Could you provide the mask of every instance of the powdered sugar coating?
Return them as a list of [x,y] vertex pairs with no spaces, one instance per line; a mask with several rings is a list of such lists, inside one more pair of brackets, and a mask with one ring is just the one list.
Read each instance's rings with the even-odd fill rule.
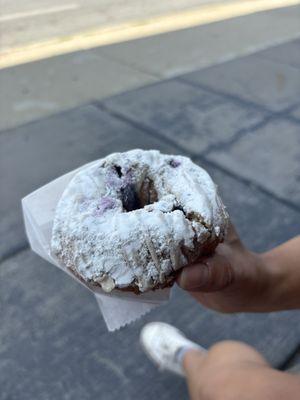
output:
[[224,206],[217,193],[215,185],[206,171],[196,165],[188,157],[164,155],[155,150],[146,151],[137,149],[124,153],[114,153],[77,173],[66,188],[57,206],[52,235],[52,252],[69,268],[87,282],[101,285],[103,289],[109,291],[115,288],[134,288],[141,292],[166,285],[172,279],[175,271],[197,258],[204,249],[215,247],[217,243],[222,241],[226,230],[228,217]]

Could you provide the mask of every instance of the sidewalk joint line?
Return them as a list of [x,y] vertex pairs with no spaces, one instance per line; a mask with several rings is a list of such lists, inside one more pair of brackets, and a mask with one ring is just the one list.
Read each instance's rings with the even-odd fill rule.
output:
[[196,159],[205,163],[213,168],[215,168],[234,179],[244,184],[249,187],[249,186],[255,189],[271,198],[276,201],[299,213],[300,213],[300,207],[286,199],[276,194],[268,189],[264,187],[260,184],[248,178],[242,176],[232,171],[212,160],[207,158],[203,155],[199,154],[199,155]]
[[105,105],[103,101],[96,101],[92,104],[102,111],[106,112],[110,115],[126,123],[139,130],[141,130],[149,135],[150,135],[156,139],[164,141],[167,144],[171,145],[172,147],[188,156],[193,156],[192,154],[170,139],[165,137],[160,133],[147,125],[139,121],[134,120],[127,116],[123,114],[111,109],[110,107]]
[[93,105],[102,111],[106,112],[110,115],[128,124],[137,129],[141,130],[147,134],[171,146],[182,154],[188,156],[193,160],[198,160],[214,168],[236,180],[241,183],[245,184],[246,186],[250,186],[274,200],[286,206],[296,212],[300,213],[300,207],[282,197],[275,194],[262,186],[256,182],[235,173],[221,165],[205,157],[203,153],[196,154],[188,151],[178,144],[171,139],[167,138],[163,135],[147,125],[133,119],[121,113],[111,109],[100,101],[98,102],[94,102]]
[[262,120],[246,128],[242,128],[236,132],[232,138],[226,141],[221,141],[215,144],[210,144],[212,145],[208,146],[205,152],[207,154],[209,154],[215,151],[224,150],[228,149],[233,145],[243,138],[257,130],[264,127],[270,122],[275,119],[279,118],[281,118],[274,114],[271,114],[266,116]]
[[[130,68],[134,70],[150,76],[153,78],[158,79],[163,79],[161,75],[143,68],[140,66],[133,63],[131,63],[122,58],[117,57],[107,53],[105,50],[105,47],[103,47],[102,52],[102,57],[106,58],[109,60],[114,62],[125,66]],[[156,82],[158,81],[154,82],[152,83],[158,83]],[[130,90],[134,90],[136,89],[132,89]]]
[[179,76],[174,79],[193,88],[197,87],[204,91],[215,95],[220,96],[238,105],[262,112],[268,115],[279,118],[280,117],[285,119],[289,119],[294,118],[296,122],[300,122],[298,119],[289,114],[300,105],[300,102],[296,102],[298,103],[288,106],[281,110],[276,111],[268,108],[265,106],[242,98],[237,95],[231,94],[221,90],[214,89],[213,87],[197,82],[193,82],[185,79],[183,74],[183,76]]
[[[251,109],[270,114],[282,115],[286,110],[278,111],[274,111],[264,106],[246,99],[241,98],[237,95],[231,94],[227,92],[222,90],[218,90],[208,85],[194,81],[191,81],[185,78],[186,75],[184,75],[176,78],[177,80],[194,88],[197,87],[212,94],[223,97],[225,99],[229,100],[234,103],[239,105],[245,107],[245,106]],[[187,74],[192,75],[193,73]],[[194,71],[197,72],[199,71]]]
[[16,256],[20,253],[24,251],[29,249],[29,246],[27,242],[23,242],[23,243],[18,245],[13,248],[8,250],[1,256],[0,261],[0,265],[10,259]]

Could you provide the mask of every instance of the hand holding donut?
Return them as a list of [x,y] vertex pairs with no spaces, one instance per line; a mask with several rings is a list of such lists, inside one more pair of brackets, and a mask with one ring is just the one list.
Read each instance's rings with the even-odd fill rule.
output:
[[224,243],[219,244],[213,255],[199,259],[197,263],[188,266],[183,269],[177,279],[179,286],[188,291],[201,303],[208,307],[225,313],[236,312],[262,312],[298,308],[300,304],[299,296],[297,295],[300,285],[299,261],[300,257],[300,235],[266,253],[260,254],[249,251],[242,243],[233,225],[231,223]]

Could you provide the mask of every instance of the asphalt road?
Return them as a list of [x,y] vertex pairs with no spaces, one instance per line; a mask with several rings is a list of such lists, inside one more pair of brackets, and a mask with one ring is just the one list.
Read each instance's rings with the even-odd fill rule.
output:
[[129,20],[138,19],[142,19],[167,13],[179,11],[199,6],[204,4],[221,3],[231,2],[228,0],[175,0],[150,0],[146,1],[136,0],[69,0],[62,1],[56,0],[21,0],[17,1],[5,0],[0,0],[0,6],[1,46],[2,50],[51,38],[69,35],[82,31],[95,28],[96,29],[109,25],[118,24]]

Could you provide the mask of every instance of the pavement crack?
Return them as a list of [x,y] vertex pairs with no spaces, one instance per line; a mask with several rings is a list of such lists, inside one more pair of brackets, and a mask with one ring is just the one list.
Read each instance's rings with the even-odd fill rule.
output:
[[254,101],[244,99],[236,95],[220,90],[215,89],[212,87],[196,81],[191,82],[191,81],[185,78],[185,74],[176,78],[180,82],[194,88],[196,87],[209,93],[222,97],[223,99],[244,107],[254,110],[278,116],[286,116],[287,110],[289,109],[285,109],[280,111],[275,111],[268,108],[263,105],[253,102]]

